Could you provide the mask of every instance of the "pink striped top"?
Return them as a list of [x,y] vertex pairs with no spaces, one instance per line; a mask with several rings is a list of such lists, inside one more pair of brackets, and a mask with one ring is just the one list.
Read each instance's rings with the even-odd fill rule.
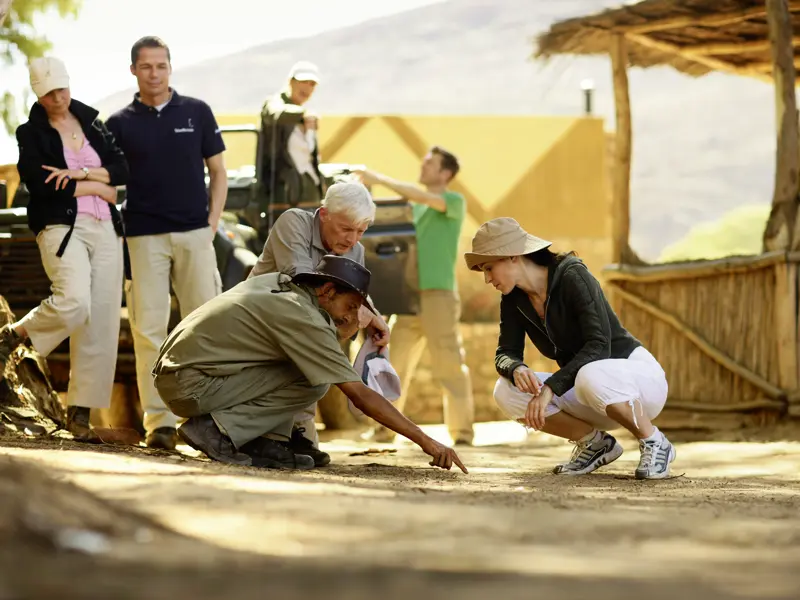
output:
[[[84,143],[80,151],[76,152],[69,148],[64,147],[64,154],[67,165],[69,169],[93,168],[99,168],[103,166],[100,158],[87,139],[84,139]],[[109,204],[100,197],[92,195],[93,196],[81,196],[77,198],[77,213],[90,215],[99,220],[111,220],[111,214]]]

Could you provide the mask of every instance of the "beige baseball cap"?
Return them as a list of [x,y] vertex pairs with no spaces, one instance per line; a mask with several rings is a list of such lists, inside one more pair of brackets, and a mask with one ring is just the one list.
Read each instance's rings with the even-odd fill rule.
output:
[[41,98],[53,90],[65,88],[69,88],[69,75],[63,62],[57,58],[51,57],[34,58],[30,63],[29,67],[30,83],[32,88],[38,99]]
[[314,81],[315,83],[319,83],[319,69],[315,64],[307,61],[299,61],[292,66],[289,75],[289,80],[294,79],[300,81]]

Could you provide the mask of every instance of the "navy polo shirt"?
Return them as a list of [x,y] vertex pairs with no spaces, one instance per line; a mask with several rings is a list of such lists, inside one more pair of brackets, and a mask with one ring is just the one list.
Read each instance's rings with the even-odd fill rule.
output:
[[122,213],[126,236],[151,235],[194,230],[208,226],[209,198],[205,182],[205,160],[224,151],[225,147],[220,130],[209,106],[203,101],[178,94],[173,90],[171,99],[160,111],[141,102],[137,94],[131,104],[111,116],[107,121],[107,125],[126,157],[130,172]]

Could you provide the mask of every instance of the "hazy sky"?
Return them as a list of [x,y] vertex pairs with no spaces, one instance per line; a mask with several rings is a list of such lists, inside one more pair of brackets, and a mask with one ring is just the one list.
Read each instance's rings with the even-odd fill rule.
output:
[[[302,37],[434,3],[442,0],[225,0],[212,3],[199,0],[83,0],[83,8],[78,19],[61,20],[56,14],[42,16],[35,28],[54,43],[53,54],[66,62],[71,78],[71,89],[75,97],[90,103],[135,83],[128,69],[130,45],[142,35],[159,35],[171,46],[173,68],[177,68],[280,39]],[[0,68],[0,94],[7,89],[20,96],[29,90],[27,72],[23,64],[13,68]],[[0,130],[0,164],[16,161],[16,142]]]

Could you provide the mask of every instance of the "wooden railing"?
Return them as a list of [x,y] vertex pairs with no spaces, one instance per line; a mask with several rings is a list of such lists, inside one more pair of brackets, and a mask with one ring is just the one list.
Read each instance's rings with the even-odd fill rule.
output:
[[670,386],[669,407],[706,412],[748,411],[762,409],[772,409],[800,416],[800,395],[798,391],[798,268],[800,253],[775,252],[751,257],[737,257],[720,260],[647,266],[611,266],[604,271],[604,279],[610,291],[615,310],[625,325],[660,361],[666,372]]

